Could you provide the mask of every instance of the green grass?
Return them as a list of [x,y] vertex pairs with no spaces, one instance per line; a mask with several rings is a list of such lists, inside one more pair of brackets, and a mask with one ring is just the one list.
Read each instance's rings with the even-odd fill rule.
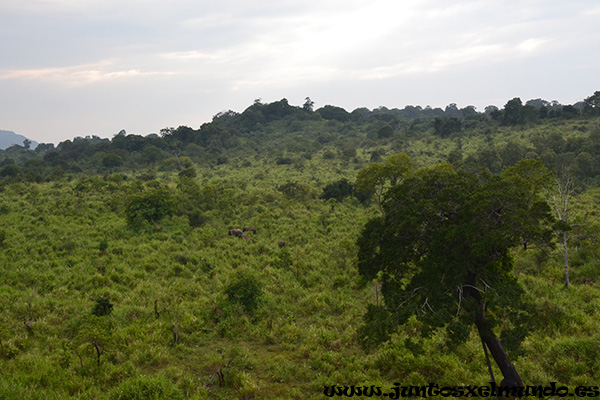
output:
[[[347,177],[352,182],[374,148],[358,150],[356,160],[323,159],[325,150],[339,150],[327,145],[309,159],[298,158],[290,165],[276,165],[269,157],[229,158],[227,165],[197,166],[199,194],[184,194],[178,187],[177,173],[159,172],[155,181],[136,180],[141,173],[106,177],[83,175],[45,183],[11,183],[3,186],[0,201],[0,368],[0,398],[15,399],[173,399],[320,399],[325,385],[375,385],[392,388],[394,382],[417,385],[432,382],[452,385],[485,384],[489,379],[479,338],[474,331],[465,345],[449,350],[440,332],[412,347],[407,340],[417,338],[420,328],[415,320],[398,329],[388,344],[366,351],[360,345],[357,332],[368,304],[377,302],[375,286],[361,282],[356,269],[356,240],[366,220],[377,213],[375,206],[365,207],[356,200],[324,201],[317,198],[325,184]],[[523,354],[513,361],[526,383],[545,384],[554,381],[567,385],[596,385],[600,379],[598,365],[600,290],[598,286],[598,242],[582,242],[574,265],[572,289],[564,289],[559,254],[538,260],[535,250],[515,251],[517,271],[537,310],[535,329],[524,344]],[[177,214],[135,229],[127,225],[125,207],[127,197],[156,186],[167,187],[178,201]],[[100,317],[108,321],[99,367],[91,338],[82,336],[82,318],[90,314],[98,297],[108,298],[114,307],[111,315]],[[452,141],[425,137],[410,145],[418,167],[443,160],[454,145]],[[249,309],[229,297],[226,290],[244,272],[254,277],[262,293],[256,307]],[[582,194],[579,213],[590,226],[598,226],[598,189]],[[498,146],[510,140],[527,142],[529,133],[499,129],[490,142]],[[310,188],[305,198],[288,199],[277,187],[294,181]],[[228,229],[245,226],[257,227],[253,242],[228,235]],[[483,138],[463,143],[465,156],[490,143]],[[201,227],[190,227],[186,213],[198,208],[204,217]],[[392,140],[382,147],[389,155],[395,150]],[[286,240],[285,248],[277,247],[280,240]]]

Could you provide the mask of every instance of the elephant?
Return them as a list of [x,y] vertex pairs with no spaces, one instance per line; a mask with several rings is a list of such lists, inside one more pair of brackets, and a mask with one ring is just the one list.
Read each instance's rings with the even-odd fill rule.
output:
[[279,240],[278,247],[280,248],[284,247],[286,244],[287,243],[283,240],[281,240],[280,242]]
[[255,234],[257,233],[257,232],[256,228],[252,227],[243,227],[243,232],[249,231]]
[[230,236],[233,235],[237,237],[241,237],[243,233],[244,232],[241,229],[237,228],[234,229],[230,229],[228,233]]
[[246,234],[242,234],[240,237],[244,239],[250,240],[252,242],[255,240],[250,236]]

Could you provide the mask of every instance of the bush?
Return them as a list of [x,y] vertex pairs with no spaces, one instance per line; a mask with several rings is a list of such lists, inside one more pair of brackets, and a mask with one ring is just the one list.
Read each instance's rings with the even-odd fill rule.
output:
[[6,166],[0,170],[0,177],[14,177],[18,176],[20,172],[20,168],[13,164],[11,164]]
[[122,158],[122,157],[116,154],[108,154],[103,157],[102,162],[103,166],[110,169],[122,166],[124,162]]
[[201,210],[194,210],[187,215],[190,227],[197,228],[203,226],[208,220],[208,219]]
[[145,221],[152,223],[157,222],[163,218],[174,214],[176,210],[174,197],[167,189],[155,189],[148,192],[136,195],[130,196],[126,204],[126,208],[125,212],[128,225],[132,227],[138,226]]
[[379,129],[377,134],[379,139],[389,138],[393,136],[394,132],[394,129],[389,125],[385,125]]
[[197,174],[194,168],[195,167],[188,167],[190,168],[183,169],[183,170],[179,172],[178,176],[181,178],[185,177],[188,178],[194,178],[198,175]]
[[336,157],[336,153],[331,150],[326,150],[323,154],[323,159],[330,160],[334,159]]
[[282,193],[289,199],[305,199],[309,196],[310,190],[308,186],[294,182],[289,182],[289,181],[284,184],[277,187],[278,191]]
[[364,324],[358,328],[357,332],[360,343],[364,349],[375,347],[388,340],[397,327],[391,314],[383,306],[368,304],[367,307],[367,311],[363,318],[364,320]]
[[289,165],[293,163],[293,161],[291,158],[287,157],[278,157],[276,160],[276,165]]
[[352,195],[354,190],[354,185],[344,178],[335,182],[329,183],[323,190],[323,194],[319,197],[326,200],[332,198],[333,198],[339,201],[343,200],[344,198]]
[[260,303],[263,292],[261,283],[259,281],[256,277],[247,272],[242,271],[238,271],[232,282],[226,288],[225,293],[231,302],[242,305],[246,311],[251,313],[257,308]]
[[92,314],[96,316],[103,316],[111,314],[113,307],[113,305],[108,298],[104,298],[100,297],[96,301],[94,306],[92,310]]

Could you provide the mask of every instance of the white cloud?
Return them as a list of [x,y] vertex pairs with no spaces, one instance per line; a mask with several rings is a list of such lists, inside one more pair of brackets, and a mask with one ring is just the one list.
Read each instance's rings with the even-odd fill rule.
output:
[[161,54],[160,56],[165,59],[169,60],[182,61],[186,62],[191,61],[216,62],[225,62],[228,58],[227,53],[222,51],[215,52],[211,53],[197,50],[188,50],[190,51],[185,51],[165,53]]
[[518,44],[516,47],[518,50],[524,53],[529,53],[533,52],[537,50],[543,45],[549,41],[545,39],[539,39],[531,38],[533,39],[528,39]]
[[173,73],[167,72],[158,72],[142,71],[138,69],[131,69],[109,70],[110,62],[99,62],[101,63],[54,68],[25,69],[0,72],[0,80],[18,79],[19,80],[37,80],[76,86],[128,78],[161,75],[170,75]]
[[588,16],[596,16],[600,14],[600,6],[593,6],[595,7],[591,7],[583,12],[583,15]]

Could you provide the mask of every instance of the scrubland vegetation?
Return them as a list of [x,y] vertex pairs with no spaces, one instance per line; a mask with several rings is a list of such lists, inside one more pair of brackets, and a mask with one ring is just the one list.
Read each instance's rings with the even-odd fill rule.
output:
[[[401,153],[409,155],[413,170],[446,162],[484,167],[496,175],[524,159],[539,160],[557,179],[563,171],[574,179],[571,221],[553,226],[552,241],[510,248],[512,271],[502,271],[521,286],[528,309],[528,329],[520,346],[510,347],[509,355],[525,384],[600,385],[600,214],[600,124],[595,96],[579,107],[509,101],[503,109],[489,109],[486,114],[450,106],[445,110],[413,108],[346,111],[330,105],[314,111],[310,100],[300,108],[283,101],[267,104],[257,102],[242,113],[223,112],[197,130],[185,127],[163,129],[160,135],[142,137],[121,132],[111,139],[79,138],[55,146],[42,144],[33,150],[16,145],[0,153],[0,399],[320,399],[325,385],[393,386],[394,381],[406,384],[481,385],[491,381],[475,324],[462,333],[462,341],[454,342],[444,327],[430,329],[422,319],[408,316],[402,325],[373,317],[375,310],[393,306],[382,294],[381,276],[369,279],[358,272],[358,240],[367,222],[381,215],[376,190],[387,191],[398,182],[362,172]],[[565,287],[564,255],[560,252],[559,232],[570,231],[570,288]],[[500,307],[493,310],[498,330],[511,330],[514,319]],[[249,239],[227,234],[232,228],[254,227]],[[546,186],[550,192],[556,188],[552,177]],[[494,364],[495,377],[503,376]]]

